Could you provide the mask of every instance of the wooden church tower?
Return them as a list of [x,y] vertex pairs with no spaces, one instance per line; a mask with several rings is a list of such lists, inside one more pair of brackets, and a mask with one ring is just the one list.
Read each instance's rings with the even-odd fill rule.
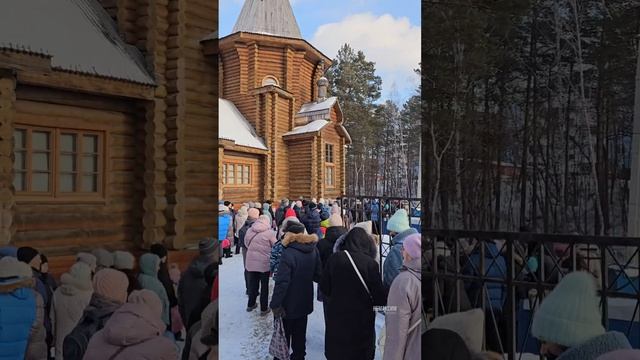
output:
[[327,98],[328,80],[322,76],[332,61],[302,37],[288,0],[246,0],[231,34],[219,40],[219,66],[220,102],[219,127],[220,195],[222,199],[238,202],[242,201],[304,197],[333,198],[343,195],[345,187],[345,147],[351,140],[343,124],[343,118],[338,100],[334,97]]

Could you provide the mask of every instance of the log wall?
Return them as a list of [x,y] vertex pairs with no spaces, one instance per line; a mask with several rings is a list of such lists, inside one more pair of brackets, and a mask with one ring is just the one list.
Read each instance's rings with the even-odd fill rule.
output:
[[253,173],[251,174],[252,178],[252,182],[251,186],[234,186],[222,185],[222,180],[220,183],[223,188],[223,199],[238,204],[251,201],[263,201],[264,197],[264,192],[263,194],[265,174],[262,165],[264,161],[264,156],[250,154],[234,151],[225,150],[221,159],[221,164],[225,162],[239,163],[243,163],[251,165]]
[[[128,107],[130,111],[99,109],[92,108],[88,103],[85,107],[22,99],[19,95],[16,102],[15,124],[36,125],[51,127],[72,127],[90,129],[104,129],[107,149],[104,156],[106,163],[105,185],[106,195],[104,201],[82,200],[61,203],[49,198],[38,200],[27,200],[18,195],[14,213],[16,233],[13,239],[14,246],[28,245],[44,250],[49,254],[57,254],[73,252],[98,246],[104,246],[112,248],[128,248],[141,241],[143,208],[142,204],[144,191],[141,187],[143,173],[139,164],[139,142],[145,140],[139,124],[145,122],[137,105],[132,103]],[[50,99],[57,99],[56,93],[50,90]],[[127,108],[127,104],[122,104],[119,109]]]

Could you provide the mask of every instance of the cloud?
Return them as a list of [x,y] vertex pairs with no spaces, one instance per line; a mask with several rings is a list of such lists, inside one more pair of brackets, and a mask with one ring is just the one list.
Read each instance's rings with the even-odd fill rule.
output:
[[370,13],[361,13],[348,16],[338,22],[325,24],[318,27],[311,42],[327,55],[332,58],[336,56],[338,50],[343,44],[347,43],[353,48],[364,52],[368,60],[376,62],[376,69],[383,81],[383,96],[390,96],[396,89],[403,97],[412,94],[419,82],[419,77],[412,71],[417,68],[421,58],[420,43],[421,31],[419,26],[412,25],[407,17],[395,17],[389,14],[377,16]]

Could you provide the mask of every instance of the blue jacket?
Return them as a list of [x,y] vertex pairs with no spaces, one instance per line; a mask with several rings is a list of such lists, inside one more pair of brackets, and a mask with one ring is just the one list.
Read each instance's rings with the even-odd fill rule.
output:
[[[480,246],[477,246],[469,256],[469,259],[463,269],[463,274],[475,276],[480,276],[479,272],[484,273],[484,277],[503,279],[506,280],[507,275],[505,258],[500,253],[495,243],[491,242],[484,242],[485,249],[484,260],[485,269],[481,269],[481,257]],[[485,282],[488,298],[488,304],[493,310],[502,311],[506,297],[506,286],[502,284],[491,282]],[[465,287],[472,305],[481,306],[482,302],[482,286],[480,282],[476,281],[465,281]]]
[[20,287],[20,284],[14,280],[11,282],[0,282],[0,359],[5,360],[13,360],[24,359],[28,344],[32,326],[36,317],[36,296],[32,288],[28,287]]
[[402,250],[402,246],[404,239],[410,235],[418,233],[415,228],[410,228],[395,236],[392,240],[393,245],[386,256],[383,266],[383,283],[386,289],[389,289],[393,281],[400,271],[403,265]]
[[379,221],[379,217],[380,207],[378,201],[374,201],[371,206],[371,220],[375,222]]
[[223,213],[218,216],[218,240],[222,242],[225,238],[226,239],[229,228],[231,225],[232,216],[228,213]]
[[296,319],[304,317],[313,312],[314,292],[313,281],[318,282],[321,277],[321,260],[315,244],[318,238],[314,235],[300,234],[289,234],[282,240],[283,249],[275,278],[275,284],[270,305],[271,309],[284,308],[286,319]]

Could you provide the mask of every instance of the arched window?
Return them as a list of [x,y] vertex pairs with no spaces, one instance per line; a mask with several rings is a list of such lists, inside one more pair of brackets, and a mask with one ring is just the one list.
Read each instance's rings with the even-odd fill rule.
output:
[[279,84],[278,79],[271,75],[267,75],[269,76],[264,77],[262,81],[262,86],[268,86],[270,85],[279,86]]

